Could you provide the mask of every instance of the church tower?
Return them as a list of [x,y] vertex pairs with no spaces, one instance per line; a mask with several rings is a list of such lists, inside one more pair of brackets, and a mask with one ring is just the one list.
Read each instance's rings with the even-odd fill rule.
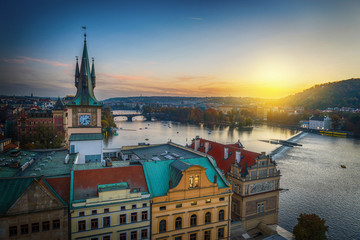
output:
[[103,148],[102,139],[103,141],[101,130],[101,113],[102,105],[96,98],[94,94],[94,90],[96,82],[94,59],[92,59],[92,68],[90,73],[90,68],[86,38],[86,32],[84,35],[84,44],[80,68],[79,70],[78,58],[76,58],[75,79],[75,84],[77,91],[74,99],[67,104],[67,129],[66,134],[67,142],[69,145],[70,154],[78,153],[78,158],[74,163],[81,164],[91,162],[102,161],[102,146]]

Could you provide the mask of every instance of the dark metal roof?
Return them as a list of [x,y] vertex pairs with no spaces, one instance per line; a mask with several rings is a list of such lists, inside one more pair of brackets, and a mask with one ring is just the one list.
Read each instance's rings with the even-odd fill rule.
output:
[[101,133],[78,133],[74,134],[74,133],[70,135],[69,141],[79,141],[96,140],[102,140],[103,138],[103,137]]
[[65,107],[61,99],[60,98],[59,96],[54,106],[54,109],[52,110],[63,110]]

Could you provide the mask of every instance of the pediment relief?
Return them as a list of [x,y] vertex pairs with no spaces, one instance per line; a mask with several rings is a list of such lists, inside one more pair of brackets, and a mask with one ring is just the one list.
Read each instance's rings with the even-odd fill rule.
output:
[[6,214],[14,214],[40,211],[56,209],[63,207],[62,203],[48,192],[48,190],[41,186],[38,182],[34,181],[29,186],[23,193],[8,210]]

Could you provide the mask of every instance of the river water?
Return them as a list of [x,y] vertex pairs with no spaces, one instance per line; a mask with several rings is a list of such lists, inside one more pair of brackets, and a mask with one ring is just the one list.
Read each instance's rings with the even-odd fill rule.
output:
[[[279,225],[291,232],[296,223],[300,213],[315,213],[326,220],[326,224],[329,226],[328,239],[360,239],[360,140],[329,137],[307,133],[303,133],[297,141],[304,146],[300,147],[286,148],[274,157],[282,174],[281,181],[281,187],[289,190],[280,192]],[[269,153],[278,146],[258,141],[272,139],[287,139],[294,135],[296,131],[284,128],[263,125],[255,126],[253,130],[244,131],[232,130],[216,127],[212,129],[203,126],[187,125],[169,122],[117,121],[118,129],[118,136],[113,136],[103,141],[106,149],[130,145],[136,145],[140,142],[153,143],[165,143],[170,140],[181,145],[190,144],[192,139],[196,136],[223,143],[233,143],[240,140],[248,151],[265,152]],[[346,169],[340,168],[341,164],[346,165]]]

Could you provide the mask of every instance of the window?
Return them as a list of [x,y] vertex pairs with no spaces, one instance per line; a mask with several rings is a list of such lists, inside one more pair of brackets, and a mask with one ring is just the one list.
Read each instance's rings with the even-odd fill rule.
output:
[[141,232],[141,239],[145,239],[148,238],[148,230],[146,229],[142,229]]
[[175,237],[175,240],[182,240],[182,236],[177,236],[179,237]]
[[137,222],[137,213],[131,213],[131,220],[132,224],[133,222]]
[[143,207],[147,207],[147,203],[143,203],[142,206]]
[[132,231],[131,234],[131,240],[137,240],[137,231]]
[[206,199],[206,203],[211,203],[211,199]]
[[9,236],[16,236],[17,234],[17,226],[13,226],[9,227]]
[[161,206],[160,209],[160,211],[166,210],[166,206]]
[[257,206],[257,213],[263,213],[264,211],[264,203],[258,203]]
[[92,215],[96,215],[97,214],[97,210],[92,210]]
[[85,231],[86,229],[86,221],[84,220],[80,221],[78,221],[78,232]]
[[125,206],[121,206],[121,211],[122,211],[126,210]]
[[190,240],[196,240],[197,234],[195,233],[191,234],[190,235]]
[[136,204],[133,204],[132,207],[132,209],[136,209]]
[[46,231],[50,230],[50,222],[48,221],[44,222],[42,222],[42,231]]
[[207,224],[211,223],[211,213],[209,212],[208,211],[205,215],[205,224]]
[[218,201],[224,201],[226,199],[223,197],[218,199],[220,200]]
[[255,170],[253,171],[251,171],[251,178],[255,179],[257,176],[257,171]]
[[24,224],[26,225],[21,225],[20,230],[21,228],[21,234],[28,234],[29,232],[28,224]]
[[224,238],[224,228],[219,228],[218,231],[218,239]]
[[105,236],[103,236],[102,240],[110,240],[111,239],[109,235]]
[[39,223],[32,223],[32,233],[39,232],[39,227],[40,229],[39,224]]
[[176,208],[181,208],[182,206],[182,204],[176,204]]
[[120,224],[126,224],[126,214],[122,214],[121,216],[120,214]]
[[99,240],[96,236],[95,238],[91,238],[91,240]]
[[127,240],[127,238],[126,233],[121,233],[120,236],[120,240]]
[[103,228],[110,227],[110,216],[106,216],[108,217],[103,217]]
[[193,188],[194,184],[194,180],[193,176],[190,176],[189,179],[189,188]]
[[60,220],[53,220],[53,229],[59,229],[60,227]]
[[109,208],[105,208],[104,211],[104,213],[109,213]]
[[191,216],[190,221],[190,226],[192,227],[197,225],[197,217],[195,214]]
[[146,211],[142,211],[142,221],[148,220],[148,212]]
[[224,210],[220,210],[219,213],[219,221],[224,221]]
[[159,233],[167,232],[166,231],[166,220],[161,220],[159,224]]
[[79,212],[79,216],[85,216],[85,212],[84,211],[80,211],[82,212]]
[[194,182],[194,187],[196,187],[194,188],[199,187],[199,176],[197,175],[196,174]]
[[211,231],[209,230],[207,231],[205,231],[204,234],[204,240],[210,240],[211,238]]
[[175,221],[175,229],[177,230],[182,228],[182,218],[181,217],[177,217]]
[[191,204],[192,206],[197,205],[197,201],[192,201]]
[[97,218],[95,219],[91,219],[91,229],[97,229],[98,227],[98,219]]

